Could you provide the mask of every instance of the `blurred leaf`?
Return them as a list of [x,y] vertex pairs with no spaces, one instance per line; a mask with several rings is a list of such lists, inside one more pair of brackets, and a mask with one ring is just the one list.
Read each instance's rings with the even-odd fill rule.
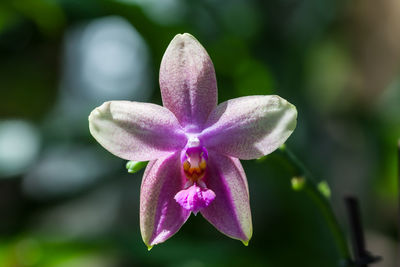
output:
[[58,5],[56,1],[50,0],[13,0],[12,5],[16,11],[29,18],[33,20],[44,34],[52,35],[60,31],[64,26],[65,22],[65,18],[62,9]]
[[237,91],[240,96],[249,95],[265,95],[274,93],[273,89],[274,85],[273,77],[264,65],[257,61],[252,59],[245,59],[247,60],[240,61],[235,64],[236,68],[234,78],[235,86]]
[[92,242],[85,243],[79,242],[57,242],[44,238],[37,238],[30,234],[9,241],[0,243],[0,266],[5,267],[14,267],[18,266],[25,267],[106,267],[117,265],[113,249],[103,244]]
[[249,55],[248,49],[246,43],[241,39],[235,37],[229,36],[224,36],[214,44],[208,51],[213,61],[218,75],[234,75],[237,67],[243,60],[248,59]]
[[310,103],[320,110],[325,112],[333,110],[338,110],[349,105],[351,103],[353,96],[351,91],[349,90],[351,85],[350,83],[352,70],[351,60],[344,46],[334,41],[324,41],[326,42],[318,43],[309,56],[307,64],[308,68],[307,76],[308,82],[308,97]]
[[[230,1],[223,5],[222,14],[222,18],[226,29],[230,32],[244,39],[248,39],[255,36],[260,29],[261,11],[254,6],[254,2],[250,1]],[[232,18],[236,18],[233,21]]]
[[15,13],[4,5],[3,3],[3,6],[0,2],[0,33],[6,29],[7,27],[11,25],[17,21],[17,17]]

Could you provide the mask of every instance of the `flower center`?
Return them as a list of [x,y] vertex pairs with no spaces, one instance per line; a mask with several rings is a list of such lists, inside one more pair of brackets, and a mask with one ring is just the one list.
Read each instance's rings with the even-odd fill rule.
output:
[[174,198],[181,207],[194,213],[195,214],[202,209],[207,207],[212,203],[216,196],[214,192],[206,187],[206,184],[201,179],[205,176],[207,164],[208,156],[207,150],[201,146],[200,141],[196,138],[190,138],[186,150],[183,151],[181,159],[183,172],[188,180],[183,189],[176,194]]
[[204,177],[207,165],[207,161],[208,157],[206,149],[200,146],[196,147],[191,147],[187,148],[184,155],[183,154],[182,162],[182,166],[184,173],[188,180],[192,182],[196,182],[200,180],[200,179]]

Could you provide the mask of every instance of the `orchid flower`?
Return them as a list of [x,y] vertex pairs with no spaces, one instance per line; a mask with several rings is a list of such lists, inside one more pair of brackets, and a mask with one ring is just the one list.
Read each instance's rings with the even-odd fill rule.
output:
[[204,48],[191,34],[177,34],[169,45],[162,59],[159,77],[163,106],[147,103],[123,101],[114,101],[106,102],[92,111],[89,117],[89,125],[91,134],[104,148],[120,158],[137,161],[149,161],[142,180],[140,198],[140,227],[143,240],[149,249],[154,245],[164,242],[178,231],[191,214],[200,214],[221,232],[229,237],[240,240],[247,245],[252,235],[252,223],[247,179],[239,159],[250,160],[269,154],[283,144],[295,129],[297,114],[296,107],[278,96],[249,96],[232,99],[217,105],[217,86],[215,73],[212,61]]

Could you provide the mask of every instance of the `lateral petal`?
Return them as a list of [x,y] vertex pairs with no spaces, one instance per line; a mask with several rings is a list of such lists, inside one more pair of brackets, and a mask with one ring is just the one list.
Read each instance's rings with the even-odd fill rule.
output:
[[175,116],[167,109],[158,105],[138,102],[120,101],[110,101],[103,104],[92,111],[89,117],[89,125],[90,131],[93,136],[102,146],[115,155],[127,160],[143,161],[156,159],[167,155],[184,147],[187,141],[186,137]]
[[247,181],[244,171],[239,160],[231,157],[225,156],[215,152],[209,152],[209,168],[203,182],[214,192],[216,196],[213,202],[207,207],[199,211],[212,225],[224,234],[232,238],[240,240],[247,245],[252,235],[252,224]]
[[190,215],[190,211],[184,209],[175,201],[174,197],[184,186],[187,180],[182,176],[180,168],[180,152],[177,152],[167,157],[149,162],[144,174],[141,187],[140,200],[140,225],[142,237],[145,244],[150,248],[155,245],[163,242],[176,233],[186,221]]
[[206,123],[204,131],[200,134],[200,138],[207,149],[213,150],[223,154],[242,159],[254,159],[263,156],[272,152],[284,143],[294,130],[296,126],[297,112],[296,107],[284,99],[278,96],[247,96],[229,100],[218,105],[216,109],[211,113]]
[[194,127],[193,131],[200,130],[210,113],[215,107],[217,103],[217,86],[215,72],[212,61],[203,46],[190,34],[185,33],[176,35],[169,45],[163,57],[160,68],[160,74],[159,78],[163,104],[167,108],[173,112],[183,126],[188,127]]

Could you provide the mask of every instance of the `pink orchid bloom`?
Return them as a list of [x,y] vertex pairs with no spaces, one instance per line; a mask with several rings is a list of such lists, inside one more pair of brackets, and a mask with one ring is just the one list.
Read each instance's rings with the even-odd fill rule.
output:
[[249,96],[232,99],[217,105],[217,84],[213,64],[207,52],[197,40],[188,33],[176,35],[169,45],[162,59],[159,76],[163,106],[147,103],[123,101],[110,101],[93,110],[89,117],[90,132],[101,145],[115,155],[126,160],[149,161],[142,180],[140,199],[140,227],[143,240],[149,249],[154,245],[164,242],[178,231],[192,213],[200,212],[202,216],[221,232],[229,237],[240,240],[247,245],[252,235],[252,224],[247,179],[239,159],[250,160],[269,154],[283,144],[295,129],[297,114],[296,107],[278,96]]

